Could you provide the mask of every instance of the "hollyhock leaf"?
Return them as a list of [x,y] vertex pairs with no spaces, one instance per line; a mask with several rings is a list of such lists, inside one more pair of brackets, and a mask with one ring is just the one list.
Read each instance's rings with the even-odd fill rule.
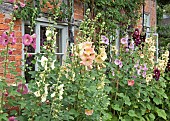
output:
[[117,104],[113,105],[111,105],[113,109],[118,111],[122,111],[122,108]]
[[154,97],[153,100],[156,104],[157,105],[162,104],[162,100],[160,98]]
[[126,96],[122,99],[124,99],[126,105],[130,106],[131,105],[130,98],[127,96]]
[[167,118],[167,113],[166,115],[165,110],[157,108],[156,107],[156,111],[159,117],[161,117],[166,120]]
[[133,117],[137,117],[137,114],[136,116],[135,111],[131,110],[129,110],[128,113],[129,116]]
[[149,116],[153,121],[155,118],[154,114],[150,113]]

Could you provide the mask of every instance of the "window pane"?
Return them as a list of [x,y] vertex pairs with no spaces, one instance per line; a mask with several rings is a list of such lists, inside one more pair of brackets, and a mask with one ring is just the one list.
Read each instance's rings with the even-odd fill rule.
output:
[[26,59],[26,57],[25,55],[26,60],[25,64],[26,64],[25,68],[26,66],[25,70],[24,75],[25,73],[25,78],[27,83],[32,79],[34,78],[31,78],[31,74],[29,74],[30,71],[34,71],[35,69],[35,64],[32,63],[32,59],[33,61],[35,56],[33,55],[29,55]]

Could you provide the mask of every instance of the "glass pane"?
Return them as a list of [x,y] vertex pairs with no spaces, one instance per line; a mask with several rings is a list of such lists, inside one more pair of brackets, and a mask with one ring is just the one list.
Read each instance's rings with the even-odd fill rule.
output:
[[26,81],[27,83],[32,79],[34,79],[30,76],[32,75],[28,73],[31,71],[34,71],[35,69],[35,64],[32,63],[32,59],[33,61],[35,56],[33,55],[29,55],[26,59],[26,57],[25,55],[26,60],[25,65],[26,63],[25,73],[24,71]]
[[[28,25],[25,25],[24,29],[25,28],[25,34],[29,34],[32,35],[34,33],[34,31],[32,33],[31,30]],[[31,45],[27,47],[27,50],[24,51],[27,51],[27,53],[35,53],[35,49]],[[26,52],[25,53],[26,53]]]

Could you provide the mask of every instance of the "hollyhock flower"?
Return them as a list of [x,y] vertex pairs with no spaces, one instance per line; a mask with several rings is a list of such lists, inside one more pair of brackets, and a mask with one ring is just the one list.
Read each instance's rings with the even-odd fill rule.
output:
[[106,52],[102,52],[104,53],[100,53],[101,57],[101,58],[104,62],[107,58],[107,56]]
[[128,86],[133,86],[135,82],[133,81],[135,80],[128,80]]
[[8,118],[8,121],[17,121],[16,118],[17,117],[12,116]]
[[147,76],[146,74],[146,82],[147,84],[151,81],[153,77],[152,78],[152,74],[148,74]]
[[102,43],[107,44],[105,45],[109,45],[109,40],[106,36],[102,35],[101,36]]
[[92,53],[89,55],[89,59],[90,57],[93,61],[95,58],[95,53]]
[[1,37],[1,41],[0,39],[2,45],[5,46],[8,44],[9,40],[8,35],[4,32]]
[[137,68],[139,65],[139,59],[136,64],[135,63],[134,68]]
[[17,44],[16,43],[17,39],[14,37],[13,39],[12,37],[12,41],[11,45]]
[[25,46],[29,46],[32,42],[33,41],[32,37],[28,34],[26,34],[22,37],[23,39],[23,43]]
[[93,42],[87,42],[89,41],[82,43],[82,48],[79,48],[82,49],[83,48],[84,49],[93,47],[92,46]]
[[86,66],[88,66],[92,65],[93,61],[91,58],[87,58],[83,60],[80,62],[80,63]]
[[134,50],[134,43],[131,42],[129,46],[130,49]]
[[93,110],[85,109],[85,113],[88,117],[89,116],[93,114]]
[[160,77],[160,70],[157,69],[157,67],[154,71],[154,76],[152,77],[154,77],[156,81],[158,81]]
[[136,28],[133,34],[133,39],[135,39],[139,37],[140,33],[139,34],[139,30],[140,29]]
[[135,45],[137,46],[141,44],[141,40],[138,38],[136,39],[135,40]]
[[24,84],[19,84],[18,87],[17,92],[21,93],[22,94],[28,94],[28,89],[26,85]]
[[94,48],[86,48],[84,51],[85,54],[89,55],[95,53]]
[[142,74],[142,78],[143,76],[145,79],[146,75],[146,71],[145,70]]
[[11,55],[12,55],[12,50],[8,50],[8,54]]
[[115,59],[114,63],[117,65],[121,64],[120,63],[120,60],[119,59]]
[[137,74],[140,75],[141,75],[141,70],[139,69],[137,69]]
[[147,65],[145,63],[144,65],[140,67],[143,71],[147,71],[149,69],[145,66]]
[[129,48],[126,48],[126,52],[129,52]]
[[122,44],[127,44],[128,42],[128,38],[126,37],[127,38],[122,38],[121,41]]
[[98,63],[103,63],[103,59],[102,59],[101,55],[99,55],[95,58],[95,62]]
[[13,9],[16,10],[18,9],[18,5],[14,5]]
[[90,56],[88,55],[83,52],[84,53],[80,55],[80,57],[83,61],[84,60]]
[[119,67],[120,68],[122,68],[123,65],[121,61],[120,60]]
[[45,70],[47,70],[47,63],[48,59],[44,56],[42,56],[41,59],[41,66],[44,67]]
[[22,8],[25,7],[25,4],[21,2],[20,1],[20,5]]

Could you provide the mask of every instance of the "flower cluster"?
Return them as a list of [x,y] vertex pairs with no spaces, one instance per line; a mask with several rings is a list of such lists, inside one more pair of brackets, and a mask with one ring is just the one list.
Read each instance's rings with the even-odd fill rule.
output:
[[16,37],[14,36],[14,32],[11,33],[9,37],[7,33],[8,32],[4,32],[0,37],[0,44],[4,46],[6,46],[8,44],[14,45],[16,42]]
[[94,47],[92,47],[92,42],[87,42],[89,41],[85,42],[84,42],[80,44],[79,45],[80,52],[79,55],[80,53],[81,62],[79,62],[83,65],[88,66],[92,66],[92,64],[95,58],[95,54]]
[[21,38],[23,39],[23,43],[25,46],[29,46],[30,44],[35,50],[36,48],[36,34],[35,33],[31,35],[27,34],[26,34]]
[[14,4],[13,10],[14,9],[15,10],[19,9],[19,5],[22,9],[23,8],[25,7],[25,4],[23,2],[14,0],[9,0],[7,1]]
[[169,58],[169,52],[167,49],[164,54],[163,53],[160,59],[158,59],[158,63],[157,67],[161,72],[163,74],[166,68]]
[[125,37],[120,40],[121,44],[123,44],[125,49],[126,49],[126,52],[130,51],[129,50],[129,49],[134,50],[134,42],[133,41],[129,42],[128,36]]
[[146,73],[148,69],[146,65],[148,65],[146,63],[142,65],[139,65],[139,60],[134,66],[135,70],[136,68],[137,75],[142,75],[143,79],[144,78],[146,77]]
[[145,33],[141,33],[141,35],[138,28],[136,28],[133,34],[133,39],[134,41],[136,46],[140,45],[142,42],[145,42],[146,36],[146,34]]
[[107,58],[107,52],[106,54],[105,49],[106,48],[102,47],[100,49],[99,47],[99,52],[100,52],[95,59],[95,62],[99,64],[103,63]]

